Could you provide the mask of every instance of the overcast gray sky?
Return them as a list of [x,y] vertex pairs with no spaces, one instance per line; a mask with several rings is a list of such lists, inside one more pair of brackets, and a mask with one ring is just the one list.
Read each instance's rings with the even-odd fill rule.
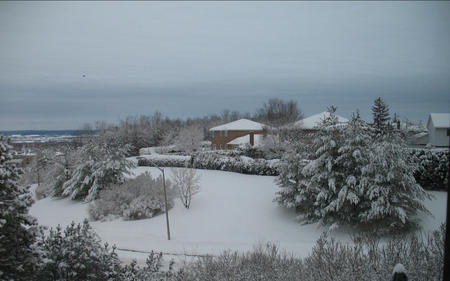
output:
[[0,8],[0,130],[27,129],[76,129],[84,123],[99,120],[114,122],[129,115],[152,114],[157,110],[170,117],[192,117],[221,112],[224,108],[252,113],[271,97],[296,100],[306,116],[324,111],[331,104],[338,106],[338,114],[348,117],[358,107],[364,118],[369,119],[373,100],[380,95],[389,103],[392,112],[413,120],[425,120],[430,112],[450,112],[450,2],[185,2],[1,2]]

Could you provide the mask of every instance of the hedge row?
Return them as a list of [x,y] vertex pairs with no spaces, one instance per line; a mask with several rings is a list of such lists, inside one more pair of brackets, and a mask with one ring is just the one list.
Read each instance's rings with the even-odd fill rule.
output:
[[138,158],[138,166],[148,166],[171,167],[189,167],[199,169],[205,169],[226,171],[235,172],[246,174],[263,175],[275,176],[278,175],[277,165],[278,160],[253,159],[248,157],[235,155],[236,156],[230,156],[213,152],[202,152],[193,155],[193,156],[184,158],[174,157],[167,155],[167,157],[160,157],[163,155],[158,155],[154,157],[150,156],[142,157]]
[[419,168],[414,175],[416,180],[424,189],[433,190],[447,190],[448,181],[449,175],[449,165],[448,150],[419,149],[411,149],[411,155],[417,159]]
[[148,166],[169,167],[188,167],[190,162],[191,157],[187,156],[188,157],[182,157],[167,155],[147,155],[144,157],[137,157],[138,161],[138,166]]
[[[236,153],[218,153],[214,151],[196,153],[190,157],[186,157],[163,155],[145,156],[145,158],[139,158],[138,163],[139,166],[181,167],[190,167],[200,169],[205,169],[235,172],[246,174],[263,175],[276,176],[279,174],[278,169],[278,160],[255,159],[244,156],[240,156]],[[411,156],[417,160],[419,168],[414,175],[417,182],[424,188],[430,190],[447,190],[449,171],[448,150],[418,149],[410,149]]]
[[202,152],[204,153],[199,153],[193,156],[191,160],[191,167],[199,169],[209,169],[227,171],[236,172],[245,174],[262,175],[274,176],[278,175],[278,170],[277,168],[278,160],[255,159],[244,156],[235,156],[233,157],[222,155],[217,154],[213,152]]

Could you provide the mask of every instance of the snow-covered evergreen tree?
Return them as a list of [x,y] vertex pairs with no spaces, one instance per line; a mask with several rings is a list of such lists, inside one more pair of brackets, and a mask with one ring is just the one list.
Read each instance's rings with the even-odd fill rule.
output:
[[374,102],[372,109],[373,121],[372,126],[374,130],[374,135],[378,138],[383,136],[389,133],[389,132],[392,128],[390,123],[390,119],[389,108],[385,101],[380,97],[378,97]]
[[[344,179],[343,171],[336,161],[339,155],[338,150],[342,143],[342,136],[337,124],[337,118],[334,113],[336,109],[334,106],[329,109],[329,115],[323,120],[318,133],[312,145],[312,151],[314,151],[310,156],[310,162],[302,169],[302,173],[305,178],[304,186],[296,197],[296,204],[302,208],[305,221],[308,222],[319,221],[324,224],[332,225],[338,221],[339,211],[337,202],[340,187]],[[309,206],[305,210],[302,206]]]
[[367,164],[362,168],[361,181],[360,185],[365,194],[365,201],[362,212],[359,215],[361,223],[392,230],[401,230],[406,228],[415,224],[415,215],[419,212],[430,213],[422,203],[423,200],[430,197],[416,181],[413,174],[416,169],[416,162],[411,157],[402,141],[398,139],[394,141],[386,140],[372,143]]
[[304,211],[313,208],[312,203],[314,198],[309,198],[312,200],[299,200],[304,202],[300,205],[296,203],[296,198],[299,193],[299,198],[307,197],[304,180],[306,180],[302,173],[302,168],[309,163],[309,154],[307,153],[306,144],[297,139],[286,151],[290,153],[284,153],[278,166],[279,174],[276,181],[280,188],[276,195],[275,201],[281,205],[288,208],[295,208],[299,211]]
[[358,110],[342,132],[343,142],[338,151],[339,155],[336,160],[336,164],[342,172],[343,180],[337,188],[339,191],[337,197],[333,202],[338,212],[339,223],[359,224],[359,219],[358,215],[361,211],[361,207],[364,203],[364,190],[360,184],[362,167],[368,164],[368,157],[371,140],[367,126],[360,116]]
[[80,164],[76,163],[77,155],[77,151],[68,146],[63,148],[62,153],[59,157],[56,157],[55,163],[51,173],[53,180],[51,184],[51,195],[58,197],[62,195],[64,183],[70,179],[72,174],[71,167]]
[[280,174],[277,179],[280,189],[275,200],[285,207],[295,207],[305,222],[320,222],[333,228],[342,225],[370,226],[370,228],[388,232],[403,230],[414,224],[417,212],[428,212],[421,201],[430,196],[415,182],[414,173],[417,162],[408,152],[402,138],[394,131],[389,132],[389,138],[385,137],[373,141],[371,137],[371,131],[368,127],[360,118],[358,112],[346,126],[338,127],[331,112],[330,117],[325,120],[321,126],[311,147],[310,153],[305,156],[299,153],[303,148],[302,144],[297,145],[282,157],[280,168]]
[[36,252],[33,246],[37,236],[38,230],[36,219],[29,215],[28,211],[33,202],[32,197],[26,188],[17,185],[19,171],[11,161],[12,157],[10,153],[11,147],[0,138],[0,280],[31,280],[32,273],[37,260]]
[[126,159],[126,154],[130,147],[126,145],[123,147],[114,147],[105,143],[98,143],[92,140],[82,147],[80,153],[82,159],[72,173],[71,178],[62,185],[62,196],[68,196],[72,199],[83,199],[86,201],[91,201],[97,197],[99,191],[111,184],[123,182],[124,178],[124,174],[128,173],[128,169],[133,167],[133,163]]

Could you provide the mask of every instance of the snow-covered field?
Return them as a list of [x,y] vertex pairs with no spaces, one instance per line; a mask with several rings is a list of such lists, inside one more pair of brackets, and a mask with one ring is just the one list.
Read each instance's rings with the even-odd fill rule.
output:
[[[91,224],[103,241],[114,244],[120,249],[143,251],[155,250],[170,254],[217,254],[227,249],[243,251],[252,249],[256,244],[270,241],[278,244],[280,248],[299,256],[306,256],[324,229],[315,225],[301,225],[295,221],[295,212],[279,207],[273,200],[274,194],[278,188],[274,181],[275,177],[247,175],[228,172],[205,170],[197,170],[201,177],[201,191],[193,197],[191,208],[186,210],[177,199],[175,206],[169,212],[171,240],[167,240],[165,215],[162,214],[150,219],[135,221],[125,221],[121,219],[105,222],[92,222]],[[53,227],[59,224],[66,225],[72,221],[79,222],[88,217],[88,204],[62,199],[46,198],[35,203],[30,211],[33,216],[37,217],[40,224]],[[422,216],[423,231],[435,230],[445,219],[446,207],[446,192],[433,192],[436,198],[425,203],[434,216]],[[118,251],[120,257],[125,260],[136,258],[141,261],[145,259],[146,254],[126,251]],[[138,167],[133,170],[136,175],[149,170],[155,177],[161,173],[156,168]],[[341,230],[332,234],[339,239],[348,242],[350,230]],[[171,168],[166,168],[166,175],[170,175]]]

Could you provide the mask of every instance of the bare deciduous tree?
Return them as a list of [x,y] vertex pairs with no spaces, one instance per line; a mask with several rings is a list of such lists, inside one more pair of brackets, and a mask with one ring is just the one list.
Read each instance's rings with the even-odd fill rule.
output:
[[176,189],[178,189],[179,197],[183,205],[188,209],[190,208],[191,200],[193,195],[199,192],[200,188],[199,181],[200,183],[200,175],[198,175],[194,169],[186,168],[188,169],[172,169],[172,173],[171,180]]
[[174,142],[175,144],[179,149],[188,153],[191,153],[200,149],[201,143],[204,137],[204,133],[202,128],[198,126],[193,125],[181,129],[179,132],[178,136],[175,138]]
[[302,117],[302,112],[298,107],[296,101],[292,100],[287,101],[287,102],[277,98],[272,98],[266,103],[264,103],[263,107],[256,111],[256,117],[259,121],[264,122],[274,127],[278,128],[286,124],[294,122],[298,120]]

